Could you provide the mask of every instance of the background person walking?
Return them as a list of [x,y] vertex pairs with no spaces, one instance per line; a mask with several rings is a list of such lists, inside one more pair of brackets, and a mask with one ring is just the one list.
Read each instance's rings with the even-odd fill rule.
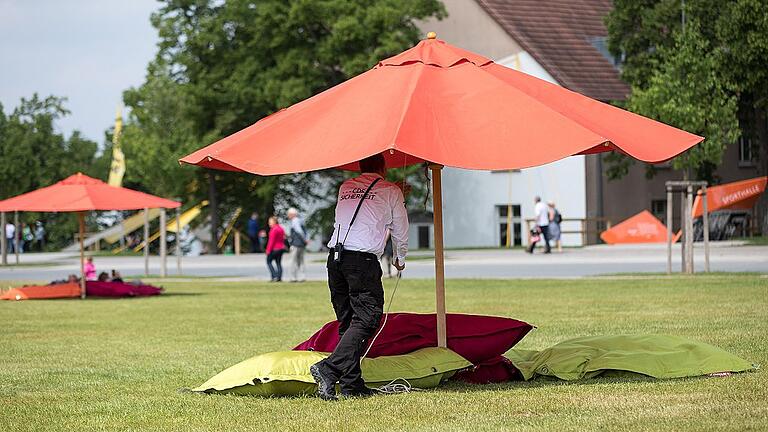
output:
[[558,252],[562,253],[561,234],[561,227],[562,217],[560,213],[557,209],[553,201],[548,201],[549,224],[548,229],[551,240],[555,242]]
[[266,260],[271,276],[271,282],[278,282],[282,281],[282,257],[285,251],[285,232],[278,222],[277,217],[271,216],[268,220],[268,224],[270,228],[266,250]]
[[[536,196],[534,199],[535,205],[534,209],[535,213],[535,220],[540,233],[545,242],[545,254],[551,253],[549,232],[549,213],[547,205],[542,202],[540,196]],[[528,253],[532,253],[536,245],[537,241],[532,241],[527,250]]]
[[286,214],[290,222],[289,241],[291,248],[292,263],[291,266],[291,282],[302,282],[306,280],[305,267],[305,250],[308,243],[306,232],[304,227],[303,220],[299,217],[297,209],[291,207]]

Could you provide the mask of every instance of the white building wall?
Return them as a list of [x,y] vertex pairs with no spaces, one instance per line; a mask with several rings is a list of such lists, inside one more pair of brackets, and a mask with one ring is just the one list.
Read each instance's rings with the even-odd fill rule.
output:
[[[498,205],[516,204],[521,206],[521,234],[523,245],[527,242],[525,218],[533,218],[534,197],[539,194],[545,202],[553,199],[564,218],[586,218],[586,167],[584,156],[574,156],[544,166],[509,172],[472,171],[446,167],[443,171],[444,238],[446,247],[494,247],[500,245]],[[488,57],[500,64],[526,73],[555,84],[560,84],[473,0],[443,0],[449,16],[441,21],[430,19],[419,24],[423,32],[436,31],[439,39]],[[563,235],[563,244],[570,246],[582,245],[581,235],[577,234]],[[562,230],[580,230],[580,224],[573,222],[565,222]]]
[[[499,219],[497,205],[520,205],[522,222],[521,233],[523,244],[527,244],[527,236],[524,219],[533,218],[534,196],[539,195],[545,201],[553,200],[564,218],[585,218],[586,208],[584,174],[584,156],[574,156],[543,166],[517,171],[491,172],[487,171],[476,171],[453,168],[444,168],[443,175],[444,236],[446,247],[494,247],[500,245]],[[563,244],[569,246],[581,245],[581,236],[577,234],[565,234],[563,238]],[[574,222],[565,222],[562,230],[578,230],[580,225]]]

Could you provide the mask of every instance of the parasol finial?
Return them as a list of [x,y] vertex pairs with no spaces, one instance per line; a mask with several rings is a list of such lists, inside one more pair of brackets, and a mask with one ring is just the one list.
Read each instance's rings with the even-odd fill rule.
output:
[[435,32],[431,31],[427,33],[427,39],[436,39],[437,36]]

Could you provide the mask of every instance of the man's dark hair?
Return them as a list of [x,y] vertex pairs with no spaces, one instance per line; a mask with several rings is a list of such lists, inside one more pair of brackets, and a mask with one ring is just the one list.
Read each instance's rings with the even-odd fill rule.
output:
[[384,171],[386,164],[383,155],[379,153],[371,156],[364,159],[359,162],[361,172],[366,173],[379,173]]

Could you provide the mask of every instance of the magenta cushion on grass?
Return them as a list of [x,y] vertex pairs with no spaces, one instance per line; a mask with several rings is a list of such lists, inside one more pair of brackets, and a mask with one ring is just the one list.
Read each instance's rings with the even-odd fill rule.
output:
[[[446,322],[447,330],[447,346],[452,350],[476,365],[503,354],[518,342],[534,327],[530,324],[509,318],[490,316],[458,314],[447,314]],[[386,325],[370,350],[369,357],[389,356],[406,354],[425,347],[436,346],[437,342],[436,331],[436,314],[390,313]],[[338,321],[333,321],[328,323],[306,341],[296,346],[293,350],[311,350],[331,353],[339,342]]]
[[97,297],[124,297],[147,296],[157,295],[162,293],[163,289],[149,285],[137,285],[117,282],[86,281],[86,295]]
[[499,383],[518,380],[523,380],[522,375],[509,359],[503,356],[497,356],[476,365],[472,368],[460,371],[452,378],[474,384],[480,384]]

